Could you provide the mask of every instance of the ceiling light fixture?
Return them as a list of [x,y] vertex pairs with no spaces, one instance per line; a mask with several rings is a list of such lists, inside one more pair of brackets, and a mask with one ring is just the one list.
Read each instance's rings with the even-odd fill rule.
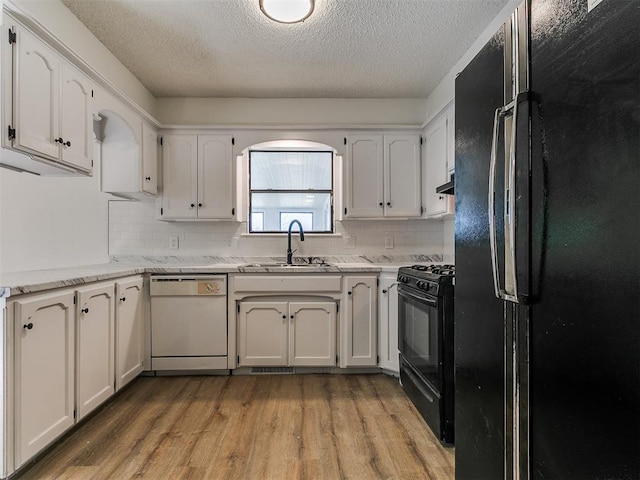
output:
[[259,0],[260,9],[270,19],[280,23],[291,24],[301,22],[307,19],[313,13],[315,0]]

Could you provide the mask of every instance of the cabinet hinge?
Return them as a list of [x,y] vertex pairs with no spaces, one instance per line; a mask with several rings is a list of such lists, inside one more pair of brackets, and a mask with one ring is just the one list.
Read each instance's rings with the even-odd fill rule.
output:
[[91,163],[91,167],[94,167],[94,161],[92,158]]
[[337,354],[335,358],[336,364],[336,366],[339,362],[339,357]]
[[161,146],[163,146],[163,138],[161,135],[159,141]]
[[15,139],[16,135],[16,130],[9,125],[8,128],[8,139],[11,140]]
[[163,215],[163,209],[161,206],[161,210],[160,208],[161,211],[160,214]]
[[420,211],[421,215],[424,214],[425,209],[424,208],[422,205],[420,208]]
[[420,136],[420,145],[423,145],[423,138],[424,137]]
[[336,303],[336,312],[339,313],[339,305],[340,307],[339,303]]
[[346,216],[348,209],[347,211],[347,207],[345,207],[344,209],[344,213]]
[[347,139],[345,136],[343,140],[344,141],[344,145],[347,145]]
[[233,136],[231,141],[232,145],[235,145],[235,139]]
[[75,409],[74,408],[73,415],[74,420],[78,419],[77,418],[77,410]]
[[379,278],[376,278],[376,286],[379,286]]
[[380,358],[378,354],[376,357],[376,363],[379,364],[380,362]]
[[237,307],[237,312],[240,313],[240,305],[238,302]]
[[9,44],[15,44],[17,41],[17,36],[16,32],[11,29],[9,29],[8,32],[9,40]]
[[240,362],[240,358],[238,354],[237,356],[237,364],[238,366]]
[[94,90],[91,90],[91,96],[93,99],[94,95]]
[[75,305],[77,301],[77,295],[74,295],[73,300],[73,304]]
[[232,208],[232,213],[231,211],[232,215],[235,215],[235,208]]

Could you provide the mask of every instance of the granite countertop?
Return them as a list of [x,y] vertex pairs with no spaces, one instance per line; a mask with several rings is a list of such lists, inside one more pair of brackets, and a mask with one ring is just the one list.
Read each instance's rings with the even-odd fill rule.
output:
[[[144,273],[159,274],[201,274],[234,273],[320,273],[394,272],[400,266],[421,263],[441,263],[442,259],[439,255],[407,255],[401,257],[379,256],[360,256],[318,257],[313,261],[323,261],[328,264],[321,264],[293,266],[282,266],[283,259],[278,257],[113,257],[110,263],[75,267],[0,274],[0,298],[90,283]],[[293,262],[302,264],[309,259],[295,258]]]

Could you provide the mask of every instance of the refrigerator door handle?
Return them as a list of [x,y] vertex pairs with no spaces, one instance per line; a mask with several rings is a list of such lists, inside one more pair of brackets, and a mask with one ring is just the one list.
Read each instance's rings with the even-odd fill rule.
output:
[[498,268],[498,261],[496,243],[495,201],[495,179],[497,159],[497,150],[499,126],[499,122],[504,108],[500,107],[495,110],[493,126],[492,140],[488,184],[489,182],[488,195],[488,207],[489,229],[490,250],[491,254],[494,289],[496,297],[501,299],[501,292]]

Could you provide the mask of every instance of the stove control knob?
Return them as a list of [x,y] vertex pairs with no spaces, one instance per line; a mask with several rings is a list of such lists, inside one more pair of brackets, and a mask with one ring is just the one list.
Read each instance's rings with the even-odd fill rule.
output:
[[401,283],[406,284],[408,282],[408,278],[406,276],[402,276],[402,275],[398,277],[398,279]]
[[418,289],[425,291],[429,290],[428,289],[428,285],[423,281],[419,281],[417,284]]

